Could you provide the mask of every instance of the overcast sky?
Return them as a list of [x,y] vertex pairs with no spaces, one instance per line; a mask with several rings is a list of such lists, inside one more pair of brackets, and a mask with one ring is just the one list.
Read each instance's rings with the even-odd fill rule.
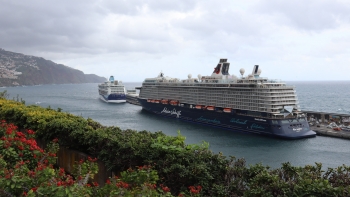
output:
[[231,64],[229,73],[239,76],[239,69],[244,68],[249,75],[255,64],[259,65],[262,71],[260,76],[287,81],[322,80],[350,80],[350,0],[295,0],[291,1],[273,0],[251,0],[247,1],[229,0],[102,0],[95,1],[77,0],[71,1],[57,0],[0,0],[0,48],[10,51],[37,56],[80,70],[87,74],[96,74],[107,78],[112,74],[117,79],[126,82],[141,82],[147,77],[156,77],[161,70],[166,76],[184,79],[188,74],[205,76],[211,74],[220,58],[227,58]]

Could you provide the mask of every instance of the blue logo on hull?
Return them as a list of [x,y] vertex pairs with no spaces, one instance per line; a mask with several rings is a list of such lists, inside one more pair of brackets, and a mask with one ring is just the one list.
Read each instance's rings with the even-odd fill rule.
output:
[[265,130],[265,127],[262,126],[254,123],[251,125],[251,129],[256,129]]
[[201,117],[196,119],[198,121],[203,121],[210,122],[218,124],[222,123],[218,120],[214,119],[209,119],[203,118],[203,116],[201,116]]
[[230,122],[238,124],[242,124],[243,125],[247,124],[247,120],[244,120],[233,118],[230,120]]

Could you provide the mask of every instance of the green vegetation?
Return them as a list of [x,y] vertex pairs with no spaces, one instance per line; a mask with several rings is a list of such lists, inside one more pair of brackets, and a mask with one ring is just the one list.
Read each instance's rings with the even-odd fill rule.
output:
[[63,168],[54,168],[55,162],[57,158],[56,153],[59,147],[56,139],[49,143],[45,151],[38,147],[34,138],[35,132],[31,130],[23,130],[23,132],[18,131],[16,126],[12,124],[8,124],[3,119],[0,126],[1,139],[0,144],[2,148],[0,151],[0,196],[73,196],[92,196],[96,197],[115,196],[172,196],[168,187],[161,186],[157,188],[156,183],[158,179],[157,172],[149,166],[141,166],[136,169],[129,169],[121,173],[120,177],[115,176],[107,180],[103,186],[99,186],[98,182],[93,182],[92,179],[98,170],[96,159],[88,157],[87,161],[80,160],[75,163],[73,172],[67,174]]
[[[282,164],[281,168],[273,169],[259,164],[246,166],[244,159],[228,158],[220,154],[215,154],[210,151],[207,143],[186,145],[185,138],[179,134],[175,137],[167,136],[160,132],[153,133],[146,131],[122,130],[117,127],[106,127],[92,120],[48,108],[43,108],[36,106],[25,106],[23,103],[4,99],[0,99],[0,119],[18,126],[20,130],[26,129],[35,131],[35,137],[48,142],[59,138],[59,145],[84,152],[97,158],[118,175],[125,175],[129,169],[134,169],[138,166],[149,166],[157,174],[157,178],[152,179],[156,186],[169,189],[172,195],[183,194],[187,195],[214,196],[350,196],[350,167],[344,165],[334,169],[322,170],[322,165],[317,163],[313,166],[298,167],[292,166],[288,163]],[[138,180],[141,185],[144,175],[138,174],[129,176],[128,181]]]

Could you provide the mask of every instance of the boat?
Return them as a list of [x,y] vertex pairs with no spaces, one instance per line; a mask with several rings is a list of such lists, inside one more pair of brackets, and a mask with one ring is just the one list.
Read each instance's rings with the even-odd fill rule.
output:
[[178,105],[178,101],[174,100],[171,100],[170,103],[170,105],[177,106]]
[[212,111],[216,108],[213,106],[207,106],[206,109]]
[[200,105],[196,105],[195,108],[198,109],[202,109],[202,106]]
[[101,100],[108,103],[125,103],[126,101],[126,90],[124,86],[121,81],[114,80],[114,76],[110,76],[109,80],[103,83],[98,85],[98,90],[100,97]]
[[223,112],[227,113],[231,113],[232,109],[230,108],[225,108],[224,107]]
[[[166,77],[162,71],[157,77],[147,78],[143,81],[142,86],[137,88],[140,92],[138,98],[143,110],[166,117],[174,118],[189,122],[211,126],[239,132],[289,139],[296,139],[312,137],[316,137],[316,132],[312,131],[307,121],[306,116],[300,109],[299,103],[294,86],[290,86],[279,80],[273,80],[265,77],[261,77],[261,70],[258,65],[254,65],[252,72],[246,75],[243,68],[239,70],[240,76],[230,75],[229,72],[230,63],[225,59],[220,59],[211,75],[194,77],[194,79],[190,73],[187,78],[181,80],[177,78]],[[150,100],[169,100],[169,104],[160,104],[148,102]]]

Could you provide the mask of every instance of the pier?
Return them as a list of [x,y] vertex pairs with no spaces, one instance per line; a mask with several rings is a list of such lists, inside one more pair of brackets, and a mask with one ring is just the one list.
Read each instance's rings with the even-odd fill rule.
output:
[[310,126],[310,129],[314,131],[320,136],[324,136],[335,137],[339,138],[350,139],[350,129],[346,129],[347,127],[350,128],[350,114],[346,114],[330,113],[324,112],[306,111],[302,111],[306,116]]
[[126,102],[134,105],[139,105],[140,107],[140,102],[139,104],[138,99],[139,94],[136,91],[136,89],[132,90],[127,90],[126,98]]

